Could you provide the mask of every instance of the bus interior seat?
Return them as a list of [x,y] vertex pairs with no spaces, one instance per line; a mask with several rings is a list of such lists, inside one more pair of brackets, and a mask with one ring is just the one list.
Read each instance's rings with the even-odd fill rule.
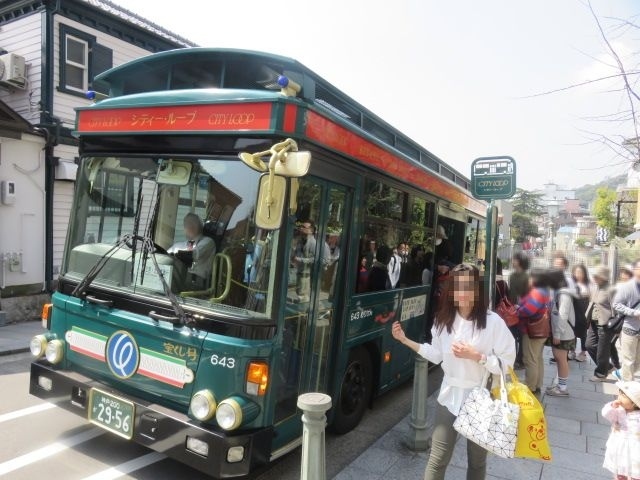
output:
[[[204,299],[208,298],[213,303],[217,303],[227,299],[229,295],[233,269],[231,257],[225,253],[218,253],[212,257],[212,263],[211,282],[209,288],[204,290],[190,291],[184,291],[179,294],[183,297],[187,297]],[[223,270],[226,266],[226,271]]]
[[220,232],[221,229],[219,223],[211,220],[204,221],[202,233],[203,235],[212,239],[216,245],[216,250],[219,251],[222,241],[224,232]]

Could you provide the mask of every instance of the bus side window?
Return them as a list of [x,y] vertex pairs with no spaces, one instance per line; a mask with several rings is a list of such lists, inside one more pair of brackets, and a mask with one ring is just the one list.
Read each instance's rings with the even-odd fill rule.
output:
[[417,195],[410,195],[376,181],[368,179],[365,185],[366,195],[364,232],[360,244],[356,289],[357,294],[370,291],[370,275],[380,247],[387,247],[392,251],[387,265],[389,277],[388,289],[422,285],[425,269],[432,268],[432,261],[428,259],[427,252],[434,252],[435,203]]

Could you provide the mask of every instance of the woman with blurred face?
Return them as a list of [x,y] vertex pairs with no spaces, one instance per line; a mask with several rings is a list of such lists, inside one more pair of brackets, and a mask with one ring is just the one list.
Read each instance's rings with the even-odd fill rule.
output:
[[[441,363],[444,374],[439,394],[432,440],[431,452],[424,476],[425,480],[443,480],[454,449],[457,437],[453,424],[467,396],[473,388],[481,384],[486,371],[496,374],[500,372],[499,358],[504,369],[513,365],[515,357],[515,345],[511,333],[503,320],[496,314],[488,310],[481,284],[480,274],[476,266],[461,264],[453,269],[447,282],[433,326],[431,343],[420,344],[406,337],[401,322],[394,322],[392,332],[395,339],[433,363]],[[487,451],[471,441],[467,441],[468,480],[485,480]]]

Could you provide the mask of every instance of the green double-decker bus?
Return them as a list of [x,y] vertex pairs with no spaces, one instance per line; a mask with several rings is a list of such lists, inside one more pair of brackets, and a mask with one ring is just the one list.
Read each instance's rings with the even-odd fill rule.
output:
[[77,112],[76,132],[80,147],[80,165],[61,275],[51,303],[42,310],[48,333],[33,338],[30,392],[122,437],[161,452],[217,478],[243,476],[300,445],[301,423],[295,402],[300,393],[316,391],[328,393],[334,399],[328,422],[337,433],[355,428],[374,397],[407,380],[413,374],[413,356],[390,338],[391,323],[399,319],[414,339],[427,331],[435,257],[454,263],[484,258],[484,204],[473,199],[466,178],[296,61],[263,53],[199,48],[158,53],[109,70],[95,79],[105,90]]

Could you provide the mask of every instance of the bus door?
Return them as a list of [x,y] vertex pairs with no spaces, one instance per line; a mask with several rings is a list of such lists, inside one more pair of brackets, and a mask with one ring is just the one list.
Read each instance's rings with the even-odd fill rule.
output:
[[328,354],[344,297],[344,271],[347,260],[346,252],[348,235],[350,200],[351,195],[347,188],[311,177],[297,180],[297,191],[288,228],[289,242],[288,255],[287,292],[278,384],[276,388],[277,402],[274,421],[280,424],[279,432],[287,438],[285,423],[291,422],[290,434],[298,436],[301,425],[296,408],[297,398],[300,393],[312,391],[327,392],[327,371],[329,360]]

